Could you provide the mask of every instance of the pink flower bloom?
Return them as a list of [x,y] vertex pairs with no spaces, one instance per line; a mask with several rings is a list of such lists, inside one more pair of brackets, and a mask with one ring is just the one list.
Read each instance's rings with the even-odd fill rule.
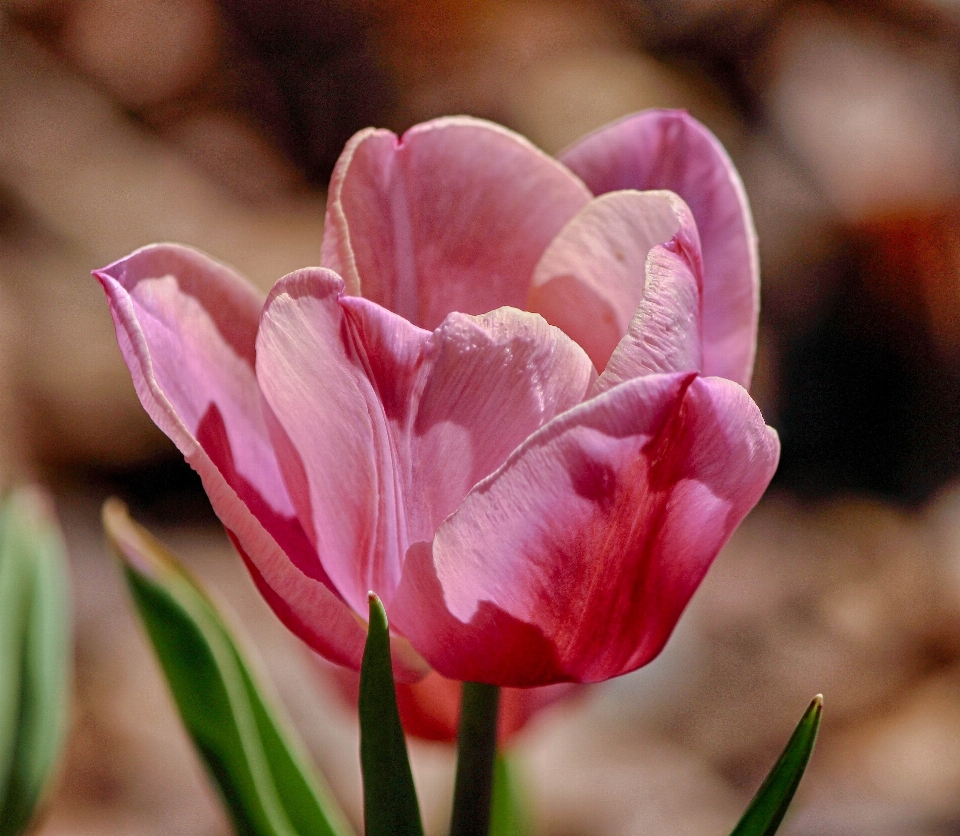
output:
[[754,231],[740,181],[717,141],[683,113],[653,111],[635,115],[589,136],[556,161],[502,127],[469,118],[442,118],[410,129],[400,140],[387,131],[365,130],[349,141],[332,179],[320,266],[281,278],[265,301],[236,272],[192,250],[172,245],[149,246],[96,273],[109,297],[120,345],[143,405],[192,465],[267,601],[290,628],[327,659],[356,670],[363,650],[368,589],[380,594],[392,622],[397,675],[412,682],[432,668],[447,678],[521,687],[608,679],[642,666],[659,652],[714,557],[762,494],[776,467],[780,445],[746,391],[755,352],[758,284]]

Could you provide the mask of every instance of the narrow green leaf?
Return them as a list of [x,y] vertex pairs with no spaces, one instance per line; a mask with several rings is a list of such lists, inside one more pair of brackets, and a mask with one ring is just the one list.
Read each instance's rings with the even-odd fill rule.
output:
[[359,704],[361,764],[363,777],[365,830],[366,836],[423,836],[418,802],[413,782],[404,734],[397,706],[395,686],[393,678],[387,617],[381,601],[371,593],[369,597],[370,610],[368,635],[361,668]]
[[7,501],[0,513],[0,802],[4,820],[9,817],[8,791],[15,759],[21,707],[22,669],[29,600],[29,578],[28,567],[17,546],[12,515],[12,501]]
[[111,499],[104,507],[105,528],[124,561],[125,573],[138,610],[161,665],[183,721],[214,780],[240,836],[347,836],[351,829],[277,706],[265,696],[265,691],[212,601],[176,560],[158,541],[130,520],[123,505]]
[[22,489],[10,495],[0,506],[0,836],[11,836],[25,831],[47,791],[65,738],[70,700],[71,647],[69,577],[63,544],[50,501],[36,489]]
[[493,793],[489,836],[523,836],[529,831],[529,827],[512,765],[507,757],[498,752],[494,766]]
[[799,722],[785,749],[753,799],[731,836],[772,836],[779,827],[807,766],[814,746],[822,714],[823,697],[818,695],[811,703]]
[[500,687],[486,683],[462,682],[461,705],[457,742],[457,760],[451,816],[450,836],[489,836],[492,809],[494,776],[496,761]]

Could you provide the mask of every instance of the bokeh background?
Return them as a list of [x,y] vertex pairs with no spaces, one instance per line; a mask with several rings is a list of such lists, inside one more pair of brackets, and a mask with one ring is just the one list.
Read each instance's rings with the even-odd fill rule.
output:
[[[41,834],[227,834],[228,825],[182,732],[99,531],[98,509],[105,495],[118,494],[230,603],[258,647],[287,705],[353,818],[360,812],[356,722],[301,649],[265,611],[212,516],[196,479],[141,411],[115,343],[106,304],[89,271],[157,239],[189,242],[238,267],[265,290],[286,271],[318,261],[327,177],[346,138],[370,124],[400,130],[436,114],[469,113],[508,124],[551,153],[611,119],[647,107],[686,107],[722,138],[743,175],[758,226],[763,275],[763,306],[755,396],[784,443],[775,485],[715,564],[664,654],[650,667],[540,716],[513,745],[539,835],[554,836],[727,833],[814,693],[825,693],[827,720],[786,832],[795,836],[956,836],[960,831],[960,6],[953,0],[794,2],[757,0],[0,0],[0,485],[37,478],[55,490],[71,553],[76,597],[76,694],[72,733],[60,785]],[[429,830],[444,832],[453,752],[439,744],[416,743],[412,752]]]

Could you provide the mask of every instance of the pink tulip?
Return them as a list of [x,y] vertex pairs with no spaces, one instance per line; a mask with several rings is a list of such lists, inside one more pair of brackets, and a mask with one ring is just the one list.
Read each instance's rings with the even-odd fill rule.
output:
[[470,118],[443,118],[411,128],[401,139],[380,129],[361,132],[348,143],[332,179],[320,266],[281,278],[265,301],[241,276],[196,251],[170,244],[147,247],[96,273],[108,295],[121,349],[143,405],[200,475],[210,499],[266,599],[285,623],[326,659],[356,670],[363,650],[368,589],[382,597],[392,624],[397,675],[412,682],[432,669],[448,678],[519,687],[604,680],[633,670],[656,657],[715,556],[764,491],[777,465],[779,442],[746,392],[755,352],[758,287],[755,235],[740,181],[717,140],[684,113],[653,111],[627,118],[586,138],[556,161],[504,128]]

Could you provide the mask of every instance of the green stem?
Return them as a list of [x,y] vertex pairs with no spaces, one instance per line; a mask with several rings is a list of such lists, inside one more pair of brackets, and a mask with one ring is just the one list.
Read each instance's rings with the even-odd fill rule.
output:
[[488,836],[491,810],[493,774],[497,740],[497,726],[500,690],[497,686],[465,682],[462,691],[461,717],[458,738],[458,756],[450,836]]

